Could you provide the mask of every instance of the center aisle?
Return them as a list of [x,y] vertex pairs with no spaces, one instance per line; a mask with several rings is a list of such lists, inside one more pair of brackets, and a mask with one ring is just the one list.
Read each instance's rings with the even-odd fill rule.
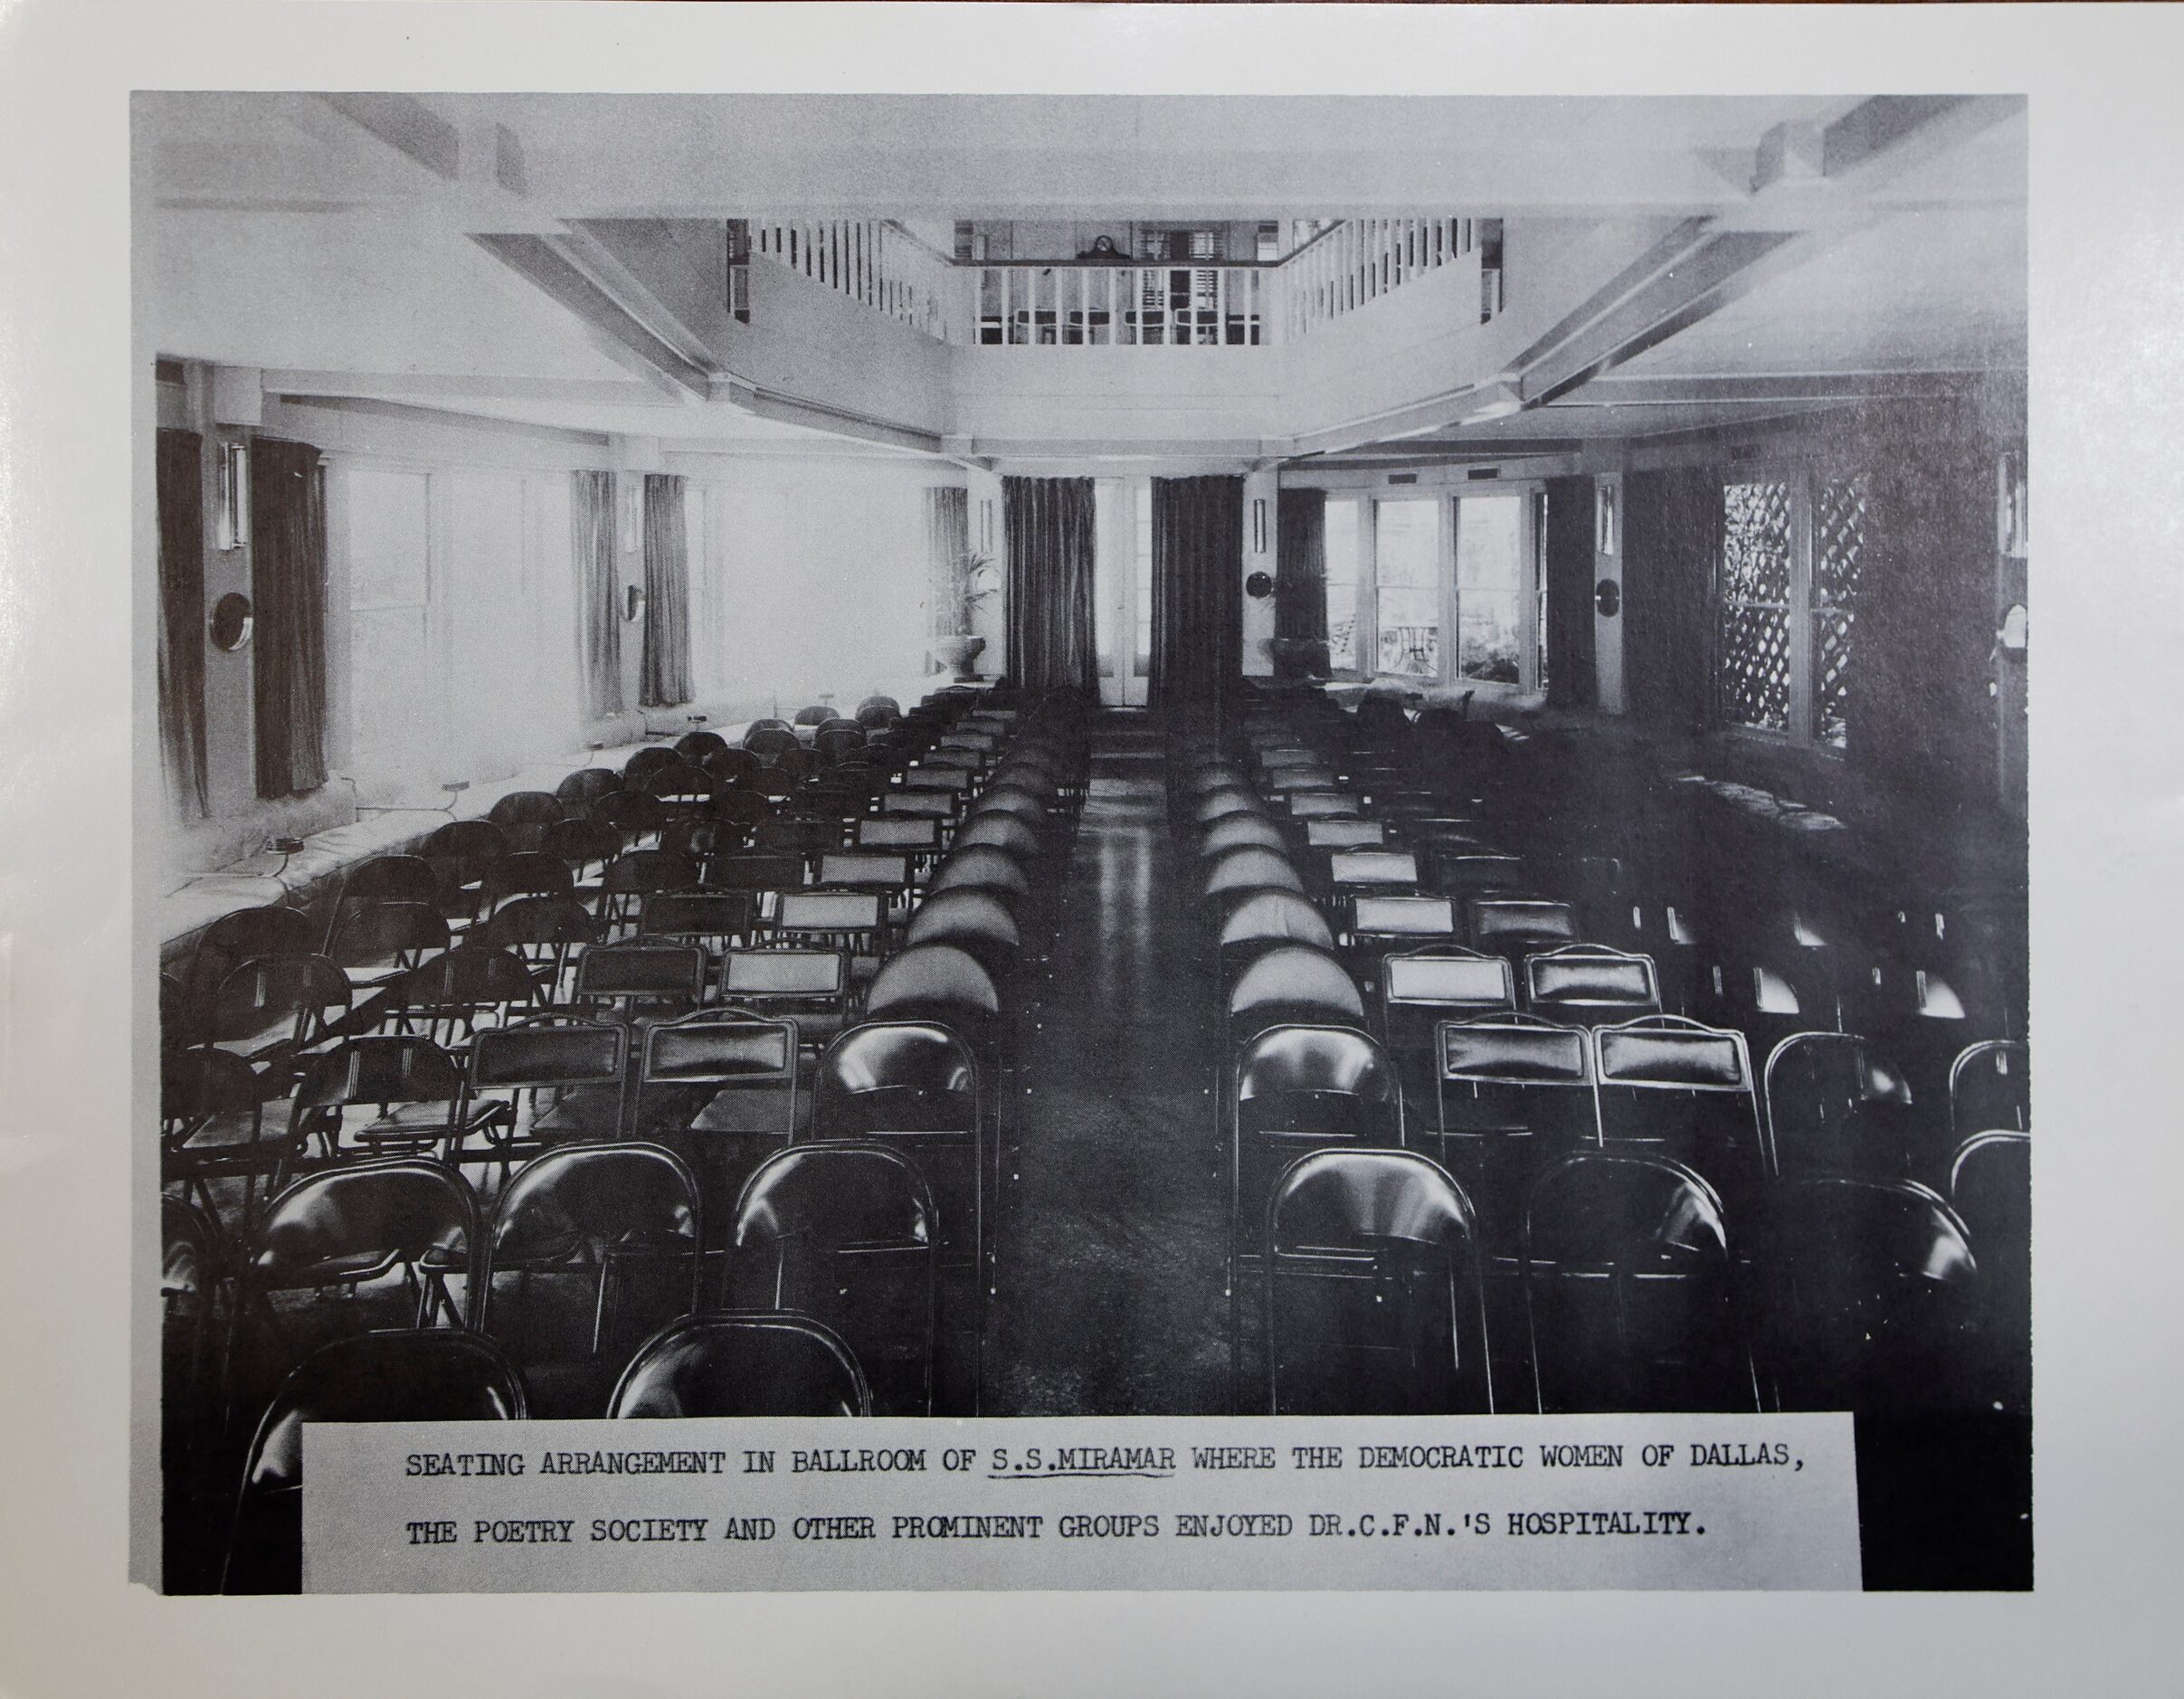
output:
[[1211,993],[1211,978],[1188,953],[1190,910],[1169,838],[1160,734],[1143,716],[1108,714],[1094,736],[1091,783],[1068,874],[1061,925],[1012,1093],[999,1222],[1000,1289],[990,1314],[985,1413],[998,1415],[1219,1413],[1226,1409],[1225,1201],[1212,1156],[1210,1071],[1195,1043]]

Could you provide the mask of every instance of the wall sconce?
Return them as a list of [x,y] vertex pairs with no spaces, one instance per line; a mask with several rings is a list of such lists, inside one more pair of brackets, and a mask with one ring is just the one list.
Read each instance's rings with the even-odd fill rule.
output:
[[1255,599],[1264,599],[1273,595],[1276,586],[1274,577],[1260,570],[1249,575],[1245,584],[1247,593]]
[[1998,473],[1998,534],[1999,553],[2008,557],[2024,558],[2028,550],[2028,486],[2024,451],[2011,450],[1999,456]]
[[643,617],[646,603],[645,592],[641,586],[634,584],[624,585],[625,599],[624,620],[629,622],[636,622]]
[[2003,654],[2021,656],[2027,652],[2028,641],[2028,612],[2024,603],[2015,603],[2007,610],[1997,635],[1997,645]]
[[250,498],[248,449],[242,441],[223,442],[219,451],[215,515],[215,547],[223,552],[248,546],[249,540]]
[[1600,480],[1596,482],[1596,552],[1611,555],[1619,553],[1619,520],[1618,485],[1611,481]]
[[1262,498],[1253,499],[1253,553],[1265,554],[1267,547],[1266,500]]

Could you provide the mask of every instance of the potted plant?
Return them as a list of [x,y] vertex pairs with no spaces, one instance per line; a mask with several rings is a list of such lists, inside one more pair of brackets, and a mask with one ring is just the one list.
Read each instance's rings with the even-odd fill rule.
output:
[[953,669],[955,679],[962,680],[975,677],[974,663],[986,646],[986,639],[973,631],[977,607],[993,595],[998,586],[991,556],[971,551],[954,558],[938,613],[933,652],[937,661]]

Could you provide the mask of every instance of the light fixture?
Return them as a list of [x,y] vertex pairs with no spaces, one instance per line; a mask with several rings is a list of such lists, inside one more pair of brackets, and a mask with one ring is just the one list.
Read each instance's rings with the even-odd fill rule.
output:
[[2028,551],[2028,488],[2024,451],[2012,450],[2000,454],[1998,464],[1998,544],[1999,552],[2007,557],[2024,558]]
[[645,611],[646,600],[644,589],[636,584],[624,585],[625,592],[624,618],[626,622],[634,622],[641,619]]
[[1267,547],[1266,501],[1264,498],[1258,498],[1253,499],[1253,553],[1265,554]]
[[1611,555],[1619,553],[1618,484],[1612,480],[1602,479],[1596,482],[1596,553]]
[[248,546],[249,540],[249,520],[250,506],[248,447],[240,441],[223,441],[219,451],[215,517],[215,547],[223,552]]

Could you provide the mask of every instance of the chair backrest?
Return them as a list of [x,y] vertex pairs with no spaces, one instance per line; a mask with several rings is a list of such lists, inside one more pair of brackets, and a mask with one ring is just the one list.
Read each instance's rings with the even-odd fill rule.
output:
[[847,960],[840,952],[807,949],[730,950],[723,955],[721,991],[723,998],[761,1002],[776,1000],[840,1001],[847,987]]
[[1382,850],[1346,850],[1329,852],[1327,859],[1329,884],[1339,889],[1352,887],[1383,887],[1407,889],[1419,886],[1420,871],[1416,857],[1407,851]]
[[1286,793],[1284,800],[1290,818],[1301,821],[1343,818],[1354,819],[1363,817],[1361,806],[1356,797],[1331,789],[1294,790]]
[[622,834],[606,820],[584,815],[568,817],[546,826],[539,836],[538,850],[556,858],[574,868],[604,864],[622,852],[623,845]]
[[487,819],[451,821],[429,832],[417,852],[420,858],[431,861],[444,859],[467,862],[485,862],[510,853],[515,847],[500,823]]
[[870,1395],[861,1371],[847,1344],[829,1328],[806,1317],[778,1312],[686,1317],[669,1324],[638,1350],[609,1400],[609,1419],[652,1418],[870,1415]]
[[1227,816],[1239,813],[1264,814],[1268,811],[1257,795],[1239,783],[1210,791],[1196,802],[1192,810],[1193,823],[1202,829]]
[[1610,1148],[1635,1144],[1686,1163],[1706,1176],[1736,1209],[1777,1166],[1761,1135],[1748,1049],[1742,1033],[1672,1016],[1650,1016],[1594,1030],[1593,1043],[1602,1141]]
[[348,982],[337,963],[321,955],[283,955],[246,960],[227,973],[214,991],[205,1015],[205,1037],[214,1043],[252,1041],[304,1046],[314,1042],[332,1016],[349,1011],[352,995]]
[[1440,1023],[1436,1030],[1436,1097],[1442,1158],[1484,1201],[1502,1250],[1515,1250],[1507,1239],[1518,1204],[1535,1172],[1564,1155],[1600,1145],[1599,1122],[1592,1056],[1584,1031],[1516,1014],[1494,1014]]
[[755,892],[802,887],[805,881],[805,864],[801,855],[743,854],[717,856],[706,867],[706,884],[716,888],[737,891]]
[[558,783],[555,793],[557,799],[570,807],[586,806],[621,789],[622,776],[613,769],[606,767],[585,767],[572,772]]
[[640,935],[688,938],[721,944],[745,939],[755,925],[754,894],[742,890],[700,890],[652,892],[644,898],[639,924]]
[[247,1454],[223,1573],[222,1590],[227,1593],[297,1592],[301,1585],[302,1430],[306,1422],[522,1420],[527,1412],[521,1376],[499,1348],[481,1334],[457,1331],[368,1333],[319,1347],[290,1372],[260,1420]]
[[1905,1073],[1861,1035],[1828,1031],[1793,1034],[1776,1044],[1768,1058],[1763,1077],[1767,1137],[1777,1170],[1785,1175],[1858,1174],[1872,1178],[1907,1177],[1915,1152],[1907,1145],[1900,1116],[1875,1112],[1878,1108],[1909,1111],[1913,1098]]
[[958,853],[975,848],[992,848],[1007,854],[1022,865],[1038,860],[1042,849],[1038,833],[1016,815],[1000,812],[973,812],[964,822],[954,838],[954,848]]
[[1268,816],[1248,812],[1239,812],[1221,817],[1211,823],[1201,837],[1197,853],[1201,860],[1211,860],[1240,848],[1259,848],[1282,856],[1287,852],[1287,840],[1279,824]]
[[346,898],[334,921],[325,955],[342,968],[366,968],[384,964],[405,968],[428,953],[448,949],[451,938],[448,924],[435,903],[372,900],[351,905]]
[[698,1305],[703,1239],[699,1191],[696,1176],[682,1157],[658,1144],[631,1143],[573,1143],[537,1156],[517,1172],[499,1200],[491,1233],[488,1277],[480,1294],[480,1325],[490,1320],[490,1275],[511,1268],[566,1264],[584,1250],[687,1257],[690,1265],[687,1307]]
[[983,1109],[979,1072],[973,1049],[958,1033],[933,1021],[870,1020],[840,1033],[821,1056],[814,1077],[813,1129],[821,1139],[866,1138],[892,1134],[973,1134]]
[[2028,1048],[2021,1041],[1993,1039],[1968,1045],[1953,1060],[1949,1074],[1950,1115],[1951,1132],[1959,1140],[1989,1130],[2027,1131],[2030,1124]]
[[587,945],[598,936],[598,923],[583,906],[572,897],[541,896],[519,897],[496,908],[481,924],[476,936],[481,944],[499,948]]
[[910,884],[909,860],[906,856],[868,851],[832,851],[820,856],[814,878],[818,886],[888,892],[901,891]]
[[215,919],[199,936],[184,985],[192,999],[212,993],[233,968],[252,958],[316,954],[323,934],[302,910],[279,905],[238,910]]
[[1471,1204],[1453,1178],[1427,1158],[1403,1150],[1329,1149],[1303,1155],[1276,1182],[1265,1215],[1268,1409],[1274,1414],[1400,1414],[1493,1410],[1494,1404],[1477,1222]]
[[483,868],[481,896],[489,913],[506,901],[527,897],[569,897],[574,891],[574,876],[568,860],[556,853],[538,850],[508,854],[490,860]]
[[543,826],[562,820],[568,812],[563,799],[555,793],[532,790],[509,793],[497,801],[488,813],[488,820],[507,826]]
[[404,1264],[414,1266],[427,1259],[467,1271],[469,1303],[479,1300],[478,1262],[482,1250],[474,1197],[461,1178],[439,1163],[398,1157],[347,1163],[316,1172],[292,1182],[270,1202],[256,1224],[243,1265],[248,1279],[261,1290],[329,1286]]
[[999,992],[990,973],[971,953],[950,944],[931,943],[909,946],[883,963],[866,996],[866,1011],[872,1019],[937,1020],[969,1029],[963,1035],[975,1042],[984,1026],[1002,1012]]
[[585,950],[577,961],[574,995],[579,1002],[593,1003],[619,1000],[632,1002],[640,1001],[694,1004],[703,998],[707,967],[707,951],[696,944],[642,935],[613,944],[596,944]]
[[1475,948],[1496,954],[1524,955],[1576,942],[1575,910],[1567,903],[1527,897],[1486,897],[1471,898],[1465,904],[1470,944]]
[[1525,868],[1519,857],[1490,852],[1481,852],[1444,843],[1434,855],[1436,878],[1444,889],[1457,896],[1488,893],[1522,891],[1526,885]]
[[1980,1276],[1982,1329],[1980,1351],[1995,1401],[2016,1414],[2029,1414],[2030,1365],[2032,1187],[2030,1134],[2023,1132],[1990,1130],[1973,1134],[1956,1149],[1948,1166],[1949,1200],[1967,1229]]
[[1383,848],[1387,841],[1387,828],[1384,822],[1376,820],[1327,818],[1308,820],[1306,824],[1306,845],[1315,850],[1354,850]]
[[877,1415],[931,1414],[939,1224],[929,1188],[916,1165],[898,1151],[878,1144],[841,1142],[802,1145],[776,1153],[762,1161],[741,1190],[730,1239],[740,1276],[755,1303],[819,1320],[843,1338],[869,1378]]
[[1536,1399],[1543,1412],[1752,1409],[1755,1391],[1732,1295],[1732,1245],[1726,1211],[1714,1190],[1694,1171],[1661,1158],[1589,1152],[1565,1158],[1538,1174],[1526,1194],[1521,1238]]
[[683,759],[672,748],[649,744],[635,750],[625,759],[622,771],[622,789],[633,793],[647,791],[647,782],[654,773],[675,764]]
[[939,850],[938,821],[931,819],[879,817],[862,818],[855,822],[852,840],[856,848],[930,855]]
[[620,1025],[560,1017],[543,1017],[480,1032],[472,1041],[469,1074],[471,1090],[559,1089],[582,1085],[611,1084],[620,1087],[624,1073],[629,1040],[628,1030]]
[[390,855],[372,858],[355,866],[344,881],[339,906],[371,902],[402,902],[431,905],[437,900],[440,884],[429,863],[419,856]]
[[1765,1360],[1782,1409],[1852,1410],[1866,1415],[1893,1415],[1977,1406],[1989,1391],[1969,1370],[1980,1312],[1979,1267],[1964,1222],[1941,1196],[1913,1182],[1821,1177],[1784,1180],[1768,1193],[1761,1273],[1761,1315],[1768,1330]]
[[768,929],[775,938],[839,939],[869,946],[885,920],[880,892],[850,888],[826,888],[783,892]]
[[703,729],[695,729],[680,736],[673,746],[674,752],[687,761],[701,764],[713,755],[731,753],[727,739],[718,733]]
[[519,954],[480,942],[464,944],[405,972],[394,986],[394,1003],[403,1020],[425,1020],[433,1032],[451,1040],[468,1032],[480,1013],[492,1009],[504,1020],[516,1007],[531,1005],[537,989],[529,967]]
[[1514,982],[1508,961],[1447,944],[1429,944],[1414,950],[1388,953],[1381,958],[1377,978],[1383,1035],[1391,1047],[1407,1055],[1433,1050],[1435,1030],[1439,1023],[1514,1010]]
[[1422,938],[1453,940],[1456,930],[1454,905],[1448,897],[1425,895],[1359,895],[1347,903],[1347,930],[1353,939],[1369,945],[1374,941]]
[[1201,881],[1201,893],[1210,899],[1219,899],[1247,890],[1275,889],[1303,893],[1304,886],[1299,875],[1282,852],[1271,849],[1246,846],[1230,851],[1207,864]]
[[966,887],[986,888],[1003,892],[1014,899],[1030,895],[1030,882],[1022,868],[1013,857],[992,847],[976,847],[959,853],[951,853],[935,870],[926,888],[934,893]]
[[1574,1024],[1597,1024],[1624,1021],[1638,1016],[1659,1013],[1661,1006],[1657,974],[1652,958],[1597,945],[1580,944],[1524,957],[1523,973],[1526,1009],[1545,1018]]
[[1280,1022],[1297,1020],[1356,1024],[1363,1021],[1363,1003],[1355,982],[1336,958],[1322,951],[1300,944],[1282,944],[1258,956],[1241,972],[1230,992],[1227,1009],[1234,1037],[1249,1036],[1233,1030],[1240,1024],[1254,1030]]
[[658,850],[627,850],[609,863],[603,877],[601,888],[607,893],[641,895],[660,891],[687,890],[698,883],[697,864],[688,857]]
[[1254,954],[1270,945],[1289,943],[1332,954],[1335,940],[1323,913],[1300,894],[1290,890],[1253,888],[1230,897],[1215,937],[1223,954]]
[[209,1045],[164,1050],[161,1057],[161,1119],[169,1132],[178,1135],[208,1116],[234,1112],[259,1114],[272,1087],[242,1056]]

